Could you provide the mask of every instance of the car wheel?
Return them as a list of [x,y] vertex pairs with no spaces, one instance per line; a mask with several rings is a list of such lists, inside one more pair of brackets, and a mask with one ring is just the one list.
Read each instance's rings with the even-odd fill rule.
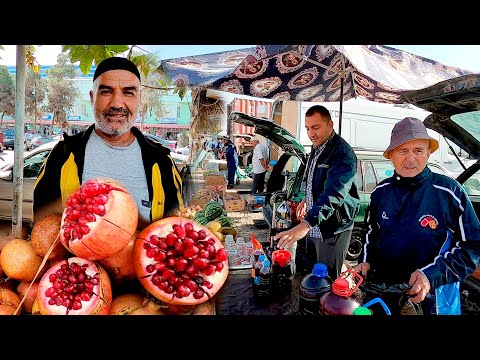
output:
[[353,261],[357,260],[361,253],[363,249],[363,246],[365,238],[366,231],[365,230],[361,228],[355,227],[353,230],[348,249],[347,248],[346,260]]

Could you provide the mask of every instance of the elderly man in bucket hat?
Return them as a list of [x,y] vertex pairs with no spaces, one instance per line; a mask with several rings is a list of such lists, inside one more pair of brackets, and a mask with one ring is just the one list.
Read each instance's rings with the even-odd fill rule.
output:
[[[415,118],[407,117],[396,124],[392,131],[390,144],[383,154],[393,163],[395,170],[393,176],[379,183],[372,193],[370,206],[367,215],[368,229],[362,262],[354,268],[375,283],[390,284],[409,284],[413,286],[407,293],[410,297],[406,303],[415,308],[417,314],[461,314],[459,283],[474,271],[479,264],[480,250],[480,223],[474,211],[472,204],[465,191],[457,181],[447,176],[434,173],[426,166],[430,155],[438,149],[438,141],[429,136],[423,122]],[[392,313],[404,313],[397,304],[390,304]]]

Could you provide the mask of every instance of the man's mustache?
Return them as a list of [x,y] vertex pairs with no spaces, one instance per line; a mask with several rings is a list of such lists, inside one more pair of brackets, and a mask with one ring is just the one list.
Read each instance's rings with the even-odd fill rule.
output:
[[105,116],[112,116],[121,115],[128,116],[130,113],[127,109],[123,108],[116,109],[112,108],[108,109],[102,114]]

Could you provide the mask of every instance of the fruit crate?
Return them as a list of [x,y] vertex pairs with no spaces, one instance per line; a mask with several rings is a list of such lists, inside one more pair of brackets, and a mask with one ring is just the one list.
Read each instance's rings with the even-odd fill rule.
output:
[[224,207],[227,212],[237,212],[245,210],[245,201],[243,197],[241,195],[229,192],[224,192],[222,198]]

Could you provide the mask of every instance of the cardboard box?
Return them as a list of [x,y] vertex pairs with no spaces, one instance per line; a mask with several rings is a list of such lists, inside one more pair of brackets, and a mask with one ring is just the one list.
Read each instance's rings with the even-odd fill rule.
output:
[[227,212],[234,212],[243,211],[245,208],[245,203],[244,199],[240,197],[239,199],[228,200],[224,200],[224,207]]
[[206,186],[215,185],[225,185],[227,182],[225,176],[221,175],[209,175],[205,176],[205,181],[204,185]]

